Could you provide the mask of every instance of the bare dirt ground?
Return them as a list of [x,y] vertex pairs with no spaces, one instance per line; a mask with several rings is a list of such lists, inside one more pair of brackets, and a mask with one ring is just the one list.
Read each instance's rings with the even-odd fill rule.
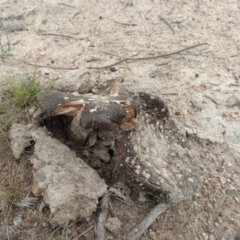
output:
[[[119,76],[125,77],[125,87],[129,90],[142,90],[156,94],[165,100],[170,110],[172,118],[184,123],[188,136],[195,142],[200,143],[202,152],[203,184],[200,192],[195,194],[193,198],[175,205],[157,219],[141,239],[166,240],[174,239],[235,240],[240,239],[240,110],[240,84],[239,80],[240,44],[240,2],[233,0],[212,1],[208,0],[185,1],[181,0],[160,1],[154,0],[133,1],[133,6],[128,6],[122,1],[73,1],[54,0],[22,1],[0,0],[0,17],[4,26],[1,30],[1,44],[7,44],[8,38],[12,47],[13,56],[0,61],[0,82],[1,88],[12,82],[20,80],[28,74],[36,73],[42,83],[52,82],[72,70],[62,68],[93,67],[101,67],[121,60],[116,56],[129,57],[147,57],[176,51],[198,43],[208,44],[167,58],[127,62],[116,65],[114,71],[108,69],[90,69],[91,79],[100,82]],[[37,206],[25,209],[11,208],[6,221],[6,216],[1,216],[1,230],[4,234],[6,224],[12,225],[16,215],[23,218],[22,224],[18,227],[18,231],[27,232],[24,238],[20,236],[16,239],[57,239],[48,223],[48,212],[39,213]],[[149,200],[143,203],[135,202],[133,206],[116,200],[112,200],[115,215],[124,225],[116,232],[108,232],[108,239],[125,239],[126,234],[153,208],[154,203]],[[10,165],[2,161],[11,158],[5,139],[1,138],[1,172],[8,178]],[[13,162],[14,168],[24,168],[31,177],[31,168],[26,160],[22,162]],[[65,238],[67,226],[57,229],[59,239]],[[83,239],[93,239],[93,233],[89,232]],[[20,170],[17,176],[23,176]],[[95,57],[99,61],[92,61]]]

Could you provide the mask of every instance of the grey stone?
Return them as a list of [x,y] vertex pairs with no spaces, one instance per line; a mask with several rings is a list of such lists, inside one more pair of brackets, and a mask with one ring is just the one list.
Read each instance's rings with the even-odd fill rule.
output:
[[161,84],[154,78],[143,76],[145,77],[139,76],[137,77],[131,74],[125,74],[124,77],[125,81],[121,84],[120,93],[131,92],[135,92],[133,93],[140,92],[145,92],[153,94],[155,94],[158,96],[160,95],[161,91]]
[[240,106],[240,93],[236,92],[232,94],[228,99],[226,103],[226,106],[229,107]]
[[105,226],[107,229],[109,231],[116,234],[120,229],[123,224],[118,218],[114,217],[108,217],[107,222],[106,221]]
[[191,100],[191,104],[192,102],[193,107],[201,111],[203,108],[203,101],[202,94],[200,93],[196,93],[192,96]]
[[16,227],[20,227],[20,226],[22,222],[22,217],[18,216],[14,217],[13,221],[13,225]]
[[76,70],[72,70],[66,73],[65,76],[55,81],[54,86],[55,89],[66,92],[73,92],[77,91],[82,94],[85,93],[87,93],[93,89],[95,85],[95,82],[90,79],[90,72],[84,67],[80,67],[80,68]]
[[2,23],[4,27],[4,31],[7,33],[9,33],[17,31],[22,31],[27,30],[27,29],[21,21],[12,19],[8,19],[10,20],[3,20]]
[[32,132],[36,130],[37,128],[36,126],[30,125],[32,124],[26,125],[19,124],[15,123],[17,124],[13,124],[9,132],[9,136],[11,141],[11,147],[13,154],[13,156],[17,159],[19,159],[25,148],[30,145],[30,141],[32,140]]
[[99,57],[92,56],[86,61],[88,62],[99,61]]
[[[34,140],[35,144],[35,152],[31,159],[31,161],[35,170],[34,177],[38,185],[38,189],[43,189],[43,193],[44,201],[48,204],[53,217],[50,223],[59,225],[77,218],[86,218],[91,216],[92,212],[96,210],[98,198],[107,192],[107,187],[103,179],[100,178],[98,174],[81,159],[75,156],[77,155],[63,144],[50,136],[46,129],[29,125],[13,124],[11,131],[12,148],[14,150],[16,141],[21,141],[24,146],[28,145],[30,139]],[[18,155],[19,157],[20,148],[18,148]]]
[[124,0],[125,7],[126,6],[133,6],[132,0]]

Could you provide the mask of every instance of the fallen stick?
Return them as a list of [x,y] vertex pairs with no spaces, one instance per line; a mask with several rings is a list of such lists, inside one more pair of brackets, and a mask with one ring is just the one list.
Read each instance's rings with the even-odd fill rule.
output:
[[173,33],[174,35],[175,33],[175,32],[173,28],[172,28],[170,24],[165,18],[160,15],[158,15],[158,18],[166,24]]
[[[152,57],[146,57],[132,58],[134,57],[125,58],[120,56],[118,57],[122,58],[122,59],[112,64],[100,67],[86,67],[89,69],[101,69],[108,68],[114,66],[123,62],[131,61],[135,61],[148,60],[161,58],[166,57],[173,55],[189,50],[203,45],[207,45],[207,43],[201,43],[183,49],[168,53],[154,56]],[[103,52],[110,55],[114,55],[113,54],[105,52]]]
[[165,212],[171,205],[166,203],[160,203],[147,215],[143,221],[139,224],[128,234],[126,239],[129,240],[138,240],[147,229],[155,220],[158,216]]
[[126,23],[115,21],[114,22],[114,23],[128,26],[137,26],[137,24]]
[[79,238],[80,237],[84,235],[95,227],[95,225],[93,225],[91,226],[83,232],[73,239],[71,240],[78,240]]
[[102,209],[100,214],[99,217],[96,227],[95,232],[95,240],[105,240],[106,238],[105,234],[106,236],[105,224],[108,214],[109,196],[108,194],[104,194],[102,200],[101,205],[101,209]]
[[36,67],[43,68],[48,68],[58,70],[76,70],[79,68],[77,67],[73,68],[69,67],[70,68],[66,67],[54,67],[43,65],[39,65],[27,62],[23,60],[20,60],[20,62],[23,62],[25,64]]
[[41,36],[54,36],[68,38],[72,38],[78,40],[83,40],[89,37],[79,38],[73,36],[61,34],[55,33],[46,32],[41,34],[43,35]]
[[[126,58],[119,56],[116,57],[122,58],[122,59],[112,64],[100,67],[85,67],[88,69],[102,69],[109,68],[113,66],[117,65],[123,62],[131,61],[135,61],[148,60],[162,58],[177,54],[203,45],[207,45],[207,43],[200,43],[180,50],[165,54],[158,55],[151,57],[144,57],[136,58],[132,57]],[[69,67],[54,67],[43,65],[39,65],[27,62],[24,60],[19,60],[19,61],[31,66],[42,68],[48,68],[56,70],[76,70],[79,68],[77,67],[73,68]],[[114,54],[106,52],[103,53],[111,55],[115,56],[114,55]]]

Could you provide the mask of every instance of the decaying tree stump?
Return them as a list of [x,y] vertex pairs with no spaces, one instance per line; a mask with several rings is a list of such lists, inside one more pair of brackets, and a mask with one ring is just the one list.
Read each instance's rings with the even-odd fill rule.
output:
[[201,186],[201,180],[202,170],[200,164],[199,157],[196,151],[190,147],[184,133],[180,131],[177,125],[173,120],[169,119],[169,112],[167,107],[163,101],[158,97],[145,93],[128,93],[118,96],[102,96],[90,94],[78,95],[55,91],[44,91],[39,94],[39,104],[45,116],[58,116],[63,115],[72,116],[70,123],[70,135],[76,135],[76,126],[79,126],[77,138],[82,140],[82,144],[87,147],[86,142],[90,139],[93,132],[96,134],[95,141],[103,139],[110,141],[114,152],[115,160],[115,165],[114,170],[120,173],[129,184],[133,184],[153,195],[170,203],[175,203],[191,197]]

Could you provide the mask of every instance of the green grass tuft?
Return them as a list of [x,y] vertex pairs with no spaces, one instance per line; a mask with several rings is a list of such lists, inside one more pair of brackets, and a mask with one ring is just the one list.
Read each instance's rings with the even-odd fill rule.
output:
[[35,75],[26,79],[25,79],[19,83],[14,85],[11,85],[9,86],[9,90],[13,96],[16,100],[16,102],[20,104],[22,106],[29,107],[27,106],[32,106],[37,104],[37,96],[39,92],[45,89],[53,89],[53,85],[52,84],[49,86],[45,87],[37,82],[37,79]]
[[11,48],[10,44],[6,44],[8,45],[1,46],[1,53],[0,54],[1,58],[5,58],[3,59],[13,56],[12,52],[12,48]]

